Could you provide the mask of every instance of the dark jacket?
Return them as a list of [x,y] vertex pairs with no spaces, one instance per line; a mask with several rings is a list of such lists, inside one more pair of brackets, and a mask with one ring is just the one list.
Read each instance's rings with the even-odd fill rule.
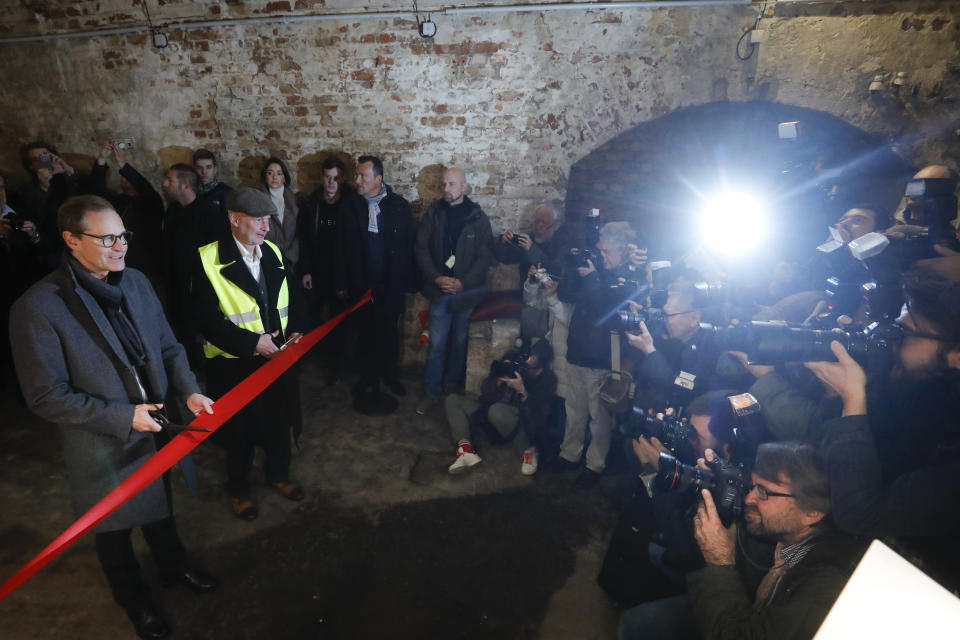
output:
[[[18,375],[26,402],[37,415],[59,426],[75,514],[82,515],[156,452],[153,436],[132,430],[135,405],[142,402],[128,393],[134,373],[121,343],[95,298],[78,284],[70,267],[66,263],[32,287],[12,308],[10,334]],[[181,345],[175,339],[158,300],[145,276],[134,269],[126,269],[118,286],[123,292],[125,307],[145,346],[146,362],[141,369],[143,382],[162,402],[169,392],[184,397],[200,391]],[[156,480],[96,527],[98,532],[126,529],[166,517],[170,512],[162,481]]]
[[[518,425],[523,427],[530,437],[531,441],[535,441],[534,434],[540,434],[550,418],[556,396],[558,379],[553,370],[546,368],[537,376],[532,376],[526,371],[521,373],[527,397],[522,402],[516,391],[505,385],[499,384],[500,376],[491,373],[482,381],[479,402],[486,407],[501,402],[518,408]],[[520,356],[514,351],[508,351],[501,360],[513,360]]]
[[[401,312],[405,307],[405,295],[416,291],[416,272],[413,255],[414,235],[411,210],[408,202],[394,192],[388,185],[384,185],[388,194],[380,203],[378,226],[383,246],[383,281],[374,292],[375,296],[379,294],[386,308]],[[368,223],[368,202],[358,195],[348,203],[347,214],[338,226],[336,291],[348,291],[348,300],[355,301],[374,285],[369,270],[369,259],[366,238]]]
[[[703,640],[808,640],[814,636],[865,550],[865,541],[835,532],[828,532],[821,535],[807,555],[784,574],[772,602],[757,611],[753,607],[757,588],[763,575],[744,559],[739,548],[737,564],[708,566],[687,575],[687,589]],[[752,560],[770,567],[773,559],[772,548],[757,546],[755,538],[747,537],[744,545]]]
[[[255,350],[261,334],[236,326],[226,318],[220,308],[219,301],[200,260],[199,251],[195,251],[195,256],[192,263],[194,271],[191,299],[196,329],[203,339],[241,360],[262,359]],[[283,279],[287,278],[289,297],[289,319],[286,332],[282,331],[276,340],[283,342],[292,332],[305,331],[306,327],[301,300],[298,294],[299,288],[290,266],[279,261],[271,248],[262,245],[260,266],[269,296],[268,307],[260,307],[260,316],[266,326],[278,331],[282,324],[276,307]],[[222,275],[257,300],[261,297],[259,287],[243,260],[232,234],[221,237],[218,241],[218,253],[219,263],[228,265],[221,270]]]
[[329,299],[335,292],[335,276],[337,269],[338,228],[348,217],[360,218],[366,210],[366,203],[355,191],[346,185],[341,184],[338,201],[331,204],[325,203],[323,186],[314,190],[299,206],[298,235],[300,250],[299,272],[303,275],[311,274],[313,289],[322,299]]
[[564,225],[557,229],[550,241],[545,243],[540,243],[535,240],[529,250],[525,251],[516,245],[504,243],[499,238],[495,238],[492,247],[494,258],[504,264],[517,264],[519,272],[519,283],[521,287],[528,274],[530,266],[539,264],[552,275],[558,278],[563,276],[566,259],[570,249],[577,245],[575,235],[569,226]]
[[216,185],[210,190],[202,190],[198,193],[198,197],[208,201],[224,211],[226,211],[226,200],[228,193],[233,190],[229,185],[218,181]]
[[642,408],[661,410],[670,407],[677,409],[686,406],[695,398],[710,391],[721,388],[738,389],[746,388],[753,377],[744,374],[739,366],[735,369],[731,366],[729,371],[717,365],[722,355],[709,335],[702,331],[698,331],[685,341],[669,338],[656,338],[656,351],[646,356],[636,350],[629,350],[637,360],[634,369],[634,381],[636,385],[635,405]]
[[960,559],[956,550],[960,535],[960,488],[956,480],[960,475],[960,447],[956,417],[951,422],[931,425],[940,432],[924,438],[922,424],[899,425],[905,439],[918,439],[917,452],[910,452],[909,445],[897,446],[899,469],[881,459],[882,450],[865,415],[854,415],[828,420],[824,425],[821,447],[827,472],[830,477],[834,519],[840,529],[858,535],[897,538],[896,549],[949,589],[960,589]]
[[[454,253],[456,257],[452,276],[460,280],[464,288],[453,303],[454,309],[463,309],[475,306],[486,291],[486,274],[493,261],[492,247],[493,239],[489,220],[481,208],[465,195],[463,204],[468,210]],[[445,296],[434,281],[444,274],[444,261],[448,258],[443,254],[445,214],[449,205],[443,200],[439,200],[430,205],[418,228],[416,242],[416,260],[422,274],[422,293],[433,303]]]
[[110,191],[107,186],[108,164],[100,165],[95,163],[91,175],[91,184],[94,193],[108,200],[122,218],[125,228],[134,234],[126,255],[126,265],[142,271],[153,281],[162,276],[163,270],[163,244],[160,240],[162,236],[164,209],[163,199],[150,182],[128,163],[123,164],[118,173],[131,184],[137,195],[133,197]]
[[[616,311],[622,307],[634,292],[631,288],[617,285],[617,270],[601,269],[581,278],[574,269],[560,282],[558,296],[562,301],[575,304],[569,327],[566,358],[570,364],[589,368],[610,370],[611,366],[611,318],[615,319]],[[627,352],[621,340],[621,364]]]

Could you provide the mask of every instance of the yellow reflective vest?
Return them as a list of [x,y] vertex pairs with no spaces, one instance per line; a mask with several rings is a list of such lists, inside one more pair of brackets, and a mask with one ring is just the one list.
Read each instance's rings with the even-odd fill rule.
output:
[[[222,269],[235,262],[222,264],[218,262],[219,252],[219,242],[214,242],[198,248],[203,268],[218,299],[220,310],[229,321],[240,328],[260,334],[264,333],[264,328],[260,313],[259,300],[242,289],[221,274]],[[286,278],[283,278],[277,302],[277,309],[281,324],[281,331],[285,336],[289,313],[289,292]],[[226,352],[209,342],[205,342],[203,348],[205,357],[212,358],[219,356],[234,358],[239,357]],[[264,240],[263,246],[269,247],[277,257],[282,269],[283,261],[282,254],[277,246],[270,241]]]

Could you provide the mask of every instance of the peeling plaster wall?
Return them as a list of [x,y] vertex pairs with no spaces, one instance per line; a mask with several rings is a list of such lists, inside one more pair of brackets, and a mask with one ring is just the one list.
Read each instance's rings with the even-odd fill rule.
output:
[[[436,191],[417,177],[426,166],[458,164],[468,168],[478,197],[499,227],[512,226],[536,199],[562,197],[570,164],[619,133],[683,105],[709,102],[724,88],[729,100],[765,99],[824,110],[863,128],[903,140],[904,153],[928,160],[948,149],[956,152],[960,3],[772,5],[761,25],[769,37],[746,63],[734,57],[735,41],[756,16],[754,7],[713,7],[661,10],[638,9],[434,16],[440,30],[434,40],[419,37],[413,18],[168,30],[171,45],[159,51],[141,34],[4,46],[0,85],[0,129],[6,141],[0,164],[18,182],[16,145],[33,136],[49,137],[62,151],[93,156],[100,140],[112,135],[131,135],[139,142],[133,161],[158,180],[162,165],[185,158],[191,148],[206,146],[221,155],[223,177],[230,182],[250,180],[260,157],[280,152],[296,170],[300,190],[315,186],[317,152],[336,149],[352,155],[370,151],[384,155],[389,179],[410,200],[436,197]],[[140,6],[129,0],[34,1],[0,12],[5,37],[97,27],[126,27],[144,24]],[[348,2],[181,2],[150,3],[154,24],[261,16],[359,11]],[[908,86],[871,97],[865,88],[876,72],[907,71]],[[370,2],[368,11],[409,10],[406,3]]]

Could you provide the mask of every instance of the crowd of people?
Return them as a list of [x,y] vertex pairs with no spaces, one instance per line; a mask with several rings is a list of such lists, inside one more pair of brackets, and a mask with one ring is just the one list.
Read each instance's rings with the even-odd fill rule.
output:
[[[354,410],[363,415],[390,414],[407,391],[401,372],[402,317],[413,292],[427,298],[429,342],[418,415],[445,409],[453,457],[449,473],[476,472],[483,445],[520,441],[522,475],[546,468],[588,492],[608,473],[608,461],[622,453],[634,485],[599,581],[623,611],[620,638],[811,638],[871,539],[882,538],[948,588],[960,588],[956,475],[960,432],[950,409],[960,394],[960,259],[955,228],[957,175],[942,164],[925,168],[908,183],[900,213],[866,202],[847,207],[808,264],[778,267],[763,296],[705,283],[693,259],[654,260],[647,242],[628,221],[600,222],[595,215],[565,222],[562,204],[547,201],[536,206],[530,231],[509,229],[497,236],[459,167],[443,171],[442,194],[415,224],[409,203],[386,183],[380,157],[359,155],[352,186],[341,158],[327,156],[320,187],[299,198],[282,157],[264,162],[258,188],[232,188],[218,180],[217,156],[204,148],[166,170],[161,193],[127,161],[128,146],[117,140],[102,145],[90,176],[82,176],[45,141],[24,145],[22,159],[33,180],[9,200],[0,175],[0,253],[4,262],[4,346],[16,366],[16,384],[31,411],[59,426],[75,509],[82,514],[157,451],[173,426],[215,409],[213,401],[319,323],[372,294],[324,346],[327,382],[338,383],[355,342]],[[130,541],[132,528],[141,527],[165,583],[184,583],[201,593],[217,588],[217,578],[188,563],[174,523],[168,483],[159,479],[96,527],[97,552],[114,595],[142,638],[164,638],[171,632],[144,586]],[[263,449],[268,487],[295,502],[307,493],[291,475],[291,446],[302,430],[297,369],[293,367],[212,436],[227,451],[226,486],[232,512],[242,520],[259,517],[250,476],[256,446]],[[492,363],[477,398],[464,389],[469,322],[489,299],[487,273],[495,262],[518,266],[519,283],[511,302],[494,312],[521,318],[516,346]],[[120,172],[120,193],[107,188],[110,160]]]

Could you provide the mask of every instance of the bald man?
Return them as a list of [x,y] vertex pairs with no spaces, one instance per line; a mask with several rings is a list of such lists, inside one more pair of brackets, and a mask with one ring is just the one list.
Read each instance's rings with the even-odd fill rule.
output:
[[483,210],[466,195],[468,188],[465,172],[459,168],[449,168],[443,174],[443,198],[431,204],[424,216],[417,233],[415,254],[423,279],[422,293],[429,299],[429,344],[425,374],[426,393],[415,411],[422,416],[439,404],[446,383],[447,387],[459,386],[465,379],[468,322],[476,305],[486,290],[486,274],[493,261],[492,247],[493,241],[490,223]]

